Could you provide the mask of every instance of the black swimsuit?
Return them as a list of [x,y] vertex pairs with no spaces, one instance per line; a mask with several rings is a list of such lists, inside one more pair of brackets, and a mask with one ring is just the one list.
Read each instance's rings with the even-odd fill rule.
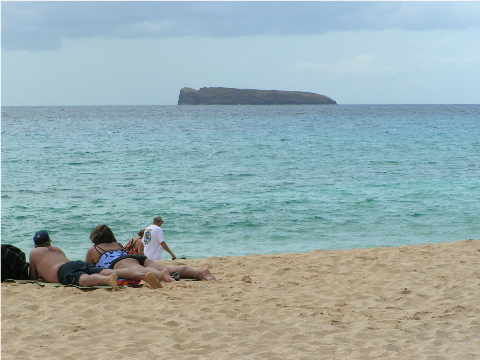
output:
[[[98,246],[99,245],[94,245],[97,252],[101,255],[95,266],[107,269],[113,269],[116,264],[120,261],[126,258],[132,258],[138,261],[140,265],[144,266],[144,263],[147,258],[146,256],[137,254],[135,255],[127,254],[125,250],[121,244],[119,244],[121,248],[116,250],[106,251]],[[99,249],[104,252],[102,253],[98,250]]]

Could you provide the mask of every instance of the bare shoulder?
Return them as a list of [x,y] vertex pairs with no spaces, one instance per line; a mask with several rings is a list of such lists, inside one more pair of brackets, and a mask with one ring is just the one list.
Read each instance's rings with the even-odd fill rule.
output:
[[86,253],[86,257],[88,258],[94,255],[95,254],[93,245],[92,247],[89,248]]
[[41,256],[47,254],[56,253],[60,254],[64,254],[64,252],[59,248],[57,247],[48,246],[44,247],[39,247],[32,249],[30,253],[30,257],[36,257]]
[[92,264],[96,264],[100,257],[101,256],[99,252],[96,248],[95,245],[93,245],[87,250],[86,254],[85,261],[90,263]]
[[33,249],[32,249],[29,256],[29,261],[31,266],[35,266],[38,264],[43,262],[45,258],[50,257],[49,255],[52,253],[47,247],[38,247]]
[[30,253],[30,257],[34,257],[39,256],[42,254],[48,253],[50,250],[46,247],[37,247],[33,249],[32,249]]
[[63,252],[60,248],[51,246],[47,248],[50,250],[48,251],[63,253]]

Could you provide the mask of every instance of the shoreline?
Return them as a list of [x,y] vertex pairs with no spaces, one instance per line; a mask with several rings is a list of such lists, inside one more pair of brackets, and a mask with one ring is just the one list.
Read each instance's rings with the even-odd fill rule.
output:
[[2,359],[22,358],[27,359],[72,357],[98,359],[108,356],[120,359],[138,358],[227,359],[425,359],[480,358],[480,308],[478,304],[480,297],[480,240],[462,240],[445,243],[343,250],[316,250],[312,252],[220,257],[167,261],[166,264],[186,264],[199,268],[208,267],[219,281],[181,281],[177,283],[163,283],[163,288],[154,290],[146,286],[114,292],[101,289],[89,291],[68,287],[40,286],[36,284],[2,283]]

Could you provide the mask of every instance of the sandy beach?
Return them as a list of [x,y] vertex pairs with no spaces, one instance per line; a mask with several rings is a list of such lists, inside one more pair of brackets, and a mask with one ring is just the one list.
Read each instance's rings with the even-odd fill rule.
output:
[[2,283],[2,344],[1,351],[2,359],[295,359],[480,359],[480,240],[465,240],[448,243],[334,251],[237,257],[215,257],[191,260],[164,261],[168,264],[186,264],[199,268],[208,267],[219,281],[183,281],[163,284],[163,288],[154,290],[145,285],[139,288],[128,287],[118,292],[101,289],[87,291],[71,287],[54,287],[49,285]]

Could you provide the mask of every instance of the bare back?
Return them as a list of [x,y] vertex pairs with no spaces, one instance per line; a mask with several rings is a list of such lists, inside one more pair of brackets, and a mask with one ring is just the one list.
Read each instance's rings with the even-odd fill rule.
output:
[[66,256],[62,250],[56,247],[48,246],[44,247],[38,247],[32,250],[30,254],[30,279],[36,279],[40,278],[47,282],[58,282],[58,278],[57,273],[59,268],[64,264],[70,261]]
[[95,245],[90,248],[87,252],[86,257],[86,262],[88,262],[94,265],[95,265],[103,254],[105,252],[117,250],[124,250],[124,248],[117,242],[112,242],[110,243],[102,243],[95,246]]

